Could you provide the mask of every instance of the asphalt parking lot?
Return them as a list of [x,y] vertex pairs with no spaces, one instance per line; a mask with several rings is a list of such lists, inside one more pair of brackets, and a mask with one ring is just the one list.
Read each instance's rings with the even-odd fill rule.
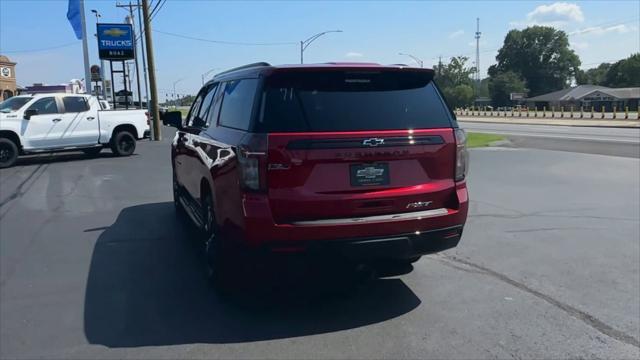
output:
[[640,358],[640,159],[524,148],[472,149],[469,184],[471,200],[470,216],[458,249],[421,259],[410,274],[377,280],[349,294],[280,289],[278,296],[252,299],[264,306],[246,307],[223,301],[206,285],[198,250],[188,238],[190,232],[175,219],[171,191],[168,135],[162,143],[141,142],[131,158],[114,158],[106,150],[97,160],[75,153],[25,158],[14,168],[0,170],[0,357],[5,358],[469,358]]

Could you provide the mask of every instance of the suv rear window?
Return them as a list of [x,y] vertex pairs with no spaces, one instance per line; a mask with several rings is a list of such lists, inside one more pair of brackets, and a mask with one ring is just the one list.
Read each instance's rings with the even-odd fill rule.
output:
[[435,85],[432,81],[433,75],[427,72],[373,71],[321,71],[319,72],[287,72],[273,75],[266,80],[261,107],[261,115],[255,130],[261,132],[345,131],[439,128],[452,126],[452,118]]

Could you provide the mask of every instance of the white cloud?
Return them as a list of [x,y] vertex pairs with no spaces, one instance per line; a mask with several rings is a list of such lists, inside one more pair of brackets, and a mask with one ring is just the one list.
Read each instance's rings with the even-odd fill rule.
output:
[[363,54],[358,52],[350,51],[345,54],[345,57],[350,58],[359,58],[364,56]]
[[572,41],[571,43],[571,47],[576,50],[583,50],[588,48],[589,47],[589,43],[588,42]]
[[524,27],[536,25],[556,27],[557,28],[563,28],[568,24],[577,22],[581,24],[585,20],[584,15],[579,5],[572,3],[560,2],[556,2],[549,5],[540,5],[526,15],[526,19],[521,21],[511,21],[509,25],[516,27]]
[[531,12],[527,14],[527,20],[531,22],[542,23],[567,22],[584,22],[584,15],[580,7],[576,4],[561,2],[557,2],[550,5],[541,5],[537,7]]
[[636,29],[633,27],[627,26],[623,24],[611,26],[605,27],[599,26],[589,27],[569,33],[569,35],[582,35],[586,34],[601,35],[611,32],[615,32],[621,34],[627,33]]
[[456,38],[463,35],[464,34],[464,30],[460,29],[460,30],[455,31],[449,34],[448,37],[451,39]]

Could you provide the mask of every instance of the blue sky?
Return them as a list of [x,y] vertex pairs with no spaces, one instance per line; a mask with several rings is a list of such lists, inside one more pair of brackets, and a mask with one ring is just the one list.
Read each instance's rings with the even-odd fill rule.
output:
[[[474,37],[476,16],[481,20],[481,73],[486,74],[487,67],[495,62],[495,55],[508,30],[533,24],[552,25],[568,32],[572,46],[581,59],[585,69],[604,61],[614,61],[640,51],[640,1],[535,2],[531,1],[503,1],[343,2],[339,1],[325,2],[240,2],[168,0],[152,22],[155,30],[207,39],[242,42],[297,42],[323,30],[341,29],[344,33],[328,34],[314,42],[305,52],[305,62],[350,61],[370,61],[382,63],[412,63],[410,58],[398,55],[398,51],[410,53],[424,60],[426,66],[433,66],[439,56],[467,55],[474,61],[475,43]],[[67,0],[0,0],[0,52],[18,63],[16,71],[19,84],[25,86],[35,82],[60,83],[83,77],[81,41],[77,40],[66,18]],[[299,45],[258,46],[223,45],[185,39],[153,32],[161,99],[175,81],[182,79],[176,86],[179,93],[195,93],[200,86],[202,74],[213,68],[224,69],[256,61],[267,61],[274,64],[299,62]],[[88,27],[93,34],[95,19],[90,10],[95,9],[102,13],[102,22],[122,22],[127,12],[115,7],[115,0],[85,0]],[[93,64],[98,62],[95,40],[91,37],[90,54]]]

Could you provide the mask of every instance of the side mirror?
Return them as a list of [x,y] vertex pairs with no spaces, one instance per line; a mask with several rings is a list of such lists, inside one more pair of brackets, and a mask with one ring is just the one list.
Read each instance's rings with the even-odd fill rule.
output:
[[162,121],[164,125],[174,127],[178,129],[182,129],[182,113],[179,111],[170,111],[166,112],[162,112],[160,116]]
[[24,119],[28,120],[33,116],[38,114],[38,113],[37,109],[29,109],[24,112]]

